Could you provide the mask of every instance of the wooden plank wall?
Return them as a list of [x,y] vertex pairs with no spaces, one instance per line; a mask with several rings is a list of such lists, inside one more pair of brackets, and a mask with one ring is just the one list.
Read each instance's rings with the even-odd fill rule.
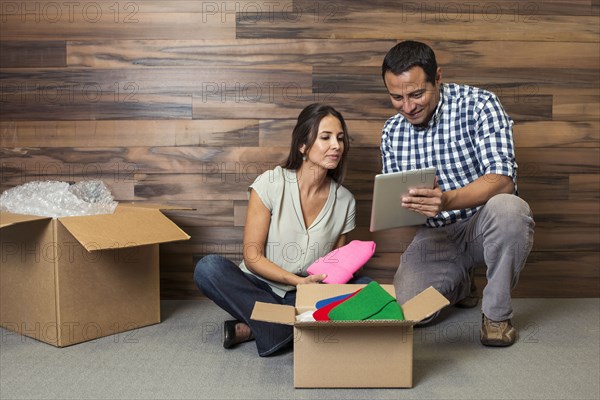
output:
[[[194,260],[213,251],[239,261],[246,202],[246,188],[258,174],[278,164],[287,152],[291,129],[301,108],[314,101],[331,103],[347,117],[353,141],[347,186],[358,198],[358,226],[351,238],[377,241],[377,252],[365,272],[383,282],[390,282],[401,254],[411,240],[412,228],[371,234],[367,230],[373,176],[380,171],[379,142],[382,123],[393,114],[380,77],[382,56],[399,40],[412,39],[428,42],[436,51],[446,81],[476,85],[495,91],[514,120],[521,195],[531,204],[537,224],[534,248],[514,295],[522,297],[574,297],[599,295],[600,191],[599,166],[600,90],[599,0],[462,2],[431,0],[410,1],[244,1],[136,1],[63,2],[39,1],[0,1],[0,128],[2,151],[0,190],[37,179],[64,180],[103,178],[118,200],[164,202],[197,208],[192,212],[169,212],[170,217],[192,235],[191,241],[161,246],[161,281],[163,298],[186,299],[201,296],[192,283]],[[483,269],[477,272],[480,288],[485,281]]]

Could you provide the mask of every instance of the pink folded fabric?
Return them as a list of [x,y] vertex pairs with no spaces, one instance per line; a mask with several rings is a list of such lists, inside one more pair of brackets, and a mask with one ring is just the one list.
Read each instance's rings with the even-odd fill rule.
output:
[[375,241],[364,241],[354,240],[346,245],[332,251],[326,255],[316,260],[312,265],[308,267],[307,272],[311,275],[325,274],[328,276],[323,281],[324,283],[335,284],[342,284],[347,282],[352,278],[354,273],[364,265],[374,254],[376,245]]

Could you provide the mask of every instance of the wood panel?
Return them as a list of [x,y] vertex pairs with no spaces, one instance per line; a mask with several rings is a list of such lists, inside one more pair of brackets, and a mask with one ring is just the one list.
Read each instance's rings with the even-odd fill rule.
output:
[[38,67],[42,68],[47,67],[66,67],[66,41],[62,40],[53,41],[46,40],[42,41],[0,41],[0,54],[3,54],[0,58],[0,68],[14,68],[25,67],[34,68]]
[[76,83],[67,83],[63,86],[57,86],[51,85],[35,91],[20,92],[20,86],[5,85],[1,89],[3,98],[0,110],[0,118],[4,121],[45,121],[49,120],[64,121],[80,120],[84,121],[103,120],[144,119],[148,120],[163,119],[192,119],[192,98],[188,95],[164,94],[140,94],[135,82],[128,81],[124,82],[112,82],[117,85],[112,88],[99,88],[94,81],[80,85]]
[[[268,70],[248,68],[222,68],[194,67],[189,68],[127,69],[71,69],[67,71],[54,69],[4,69],[0,74],[0,93],[3,106],[0,110],[0,118],[15,120],[53,120],[138,119],[200,118],[207,119],[221,118],[220,112],[209,114],[204,111],[206,104],[210,104],[215,108],[222,109],[224,104],[243,104],[251,108],[259,100],[271,105],[283,96],[296,105],[300,102],[293,97],[297,91],[311,86],[310,69],[279,70],[275,73]],[[248,119],[257,117],[250,112]],[[305,89],[303,93],[310,93],[310,89]],[[192,95],[194,99],[192,114]]]
[[[397,40],[327,39],[264,39],[210,40],[154,40],[68,41],[67,64],[72,67],[119,68],[190,66],[259,66],[266,69],[287,68],[303,64],[318,67],[329,66],[380,67],[382,62],[381,55],[395,44]],[[529,46],[523,46],[521,41],[426,41],[435,49],[438,62],[446,71],[468,65],[472,68],[527,68],[538,62],[546,68],[575,68],[582,69],[593,68],[597,63],[595,56],[596,44],[583,42],[529,42]]]
[[[205,18],[221,19],[226,17],[235,19],[235,14],[253,11],[267,10],[268,4],[273,12],[289,8],[294,2],[287,0],[279,1],[275,4],[271,4],[249,0],[222,0],[218,2],[200,2],[192,0],[171,0],[167,2],[160,0],[144,0],[140,2],[96,4],[79,3],[75,2],[64,4],[51,0],[26,0],[18,2],[3,1],[4,5],[0,10],[0,15],[12,15],[27,19],[45,19],[53,23],[59,23],[69,19],[75,14],[87,15],[87,19],[92,19],[97,11],[112,17],[116,24],[119,20],[114,18],[117,14],[124,20],[133,18],[141,13],[156,13],[161,14],[186,13],[205,14]],[[576,0],[574,4],[574,12],[580,12],[584,10],[586,1]],[[556,6],[551,7],[545,6],[549,11],[556,10]],[[587,6],[589,10],[589,0]]]
[[551,121],[531,122],[525,122],[516,124],[514,128],[514,140],[517,148],[561,147],[572,147],[576,148],[585,147],[600,147],[600,121],[577,122]]
[[[397,42],[393,40],[320,40],[274,39],[257,39],[217,40],[152,40],[132,41],[128,40],[110,41],[70,41],[67,62],[70,67],[80,66],[99,68],[123,68],[189,66],[252,66],[270,70],[293,68],[303,65],[311,67],[317,65],[343,65],[347,64],[377,66],[381,65],[381,55]],[[585,51],[589,48],[584,45],[571,50],[564,49],[569,54],[575,51]]]
[[553,101],[553,112],[554,118],[559,120],[574,121],[588,120],[597,121],[600,119],[600,95],[591,96],[581,95],[576,95],[572,96],[560,96]]
[[[537,16],[546,15],[579,15],[583,16],[591,15],[595,0],[536,0],[524,2],[516,2],[509,0],[499,0],[492,3],[480,2],[461,3],[457,2],[441,2],[437,0],[424,0],[417,2],[399,2],[392,0],[381,0],[376,2],[378,12],[395,14],[404,17],[402,21],[411,17],[420,17],[422,22],[426,22],[426,16],[420,13],[437,13],[439,19],[470,21],[477,15],[486,16],[488,21],[495,19],[500,15],[516,23],[520,20],[529,23],[535,21]],[[331,17],[342,16],[358,12],[365,11],[365,2],[360,0],[346,0],[341,4],[310,0],[295,0],[294,5],[299,12]],[[373,9],[373,6],[366,9]]]
[[[359,38],[378,39],[401,39],[426,37],[432,40],[450,40],[454,41],[467,40],[502,40],[515,41],[525,37],[533,41],[580,42],[596,42],[599,32],[597,18],[593,16],[569,16],[539,15],[530,20],[506,14],[502,11],[490,14],[484,13],[461,14],[457,13],[444,14],[427,12],[401,15],[402,11],[387,12],[374,9],[340,13],[336,16],[337,9],[316,16],[305,13],[274,13],[273,17],[268,19],[260,14],[248,14],[238,19],[236,34],[238,38],[287,38],[294,37],[318,39],[334,38],[347,39]],[[402,21],[402,33],[398,34],[398,24]],[[290,19],[293,19],[293,29],[289,29]],[[437,29],[430,29],[433,22]]]
[[[506,69],[519,68],[531,68],[532,65],[537,65],[535,69],[556,68],[595,68],[597,61],[595,57],[598,45],[594,42],[574,42],[536,41],[528,39],[526,47],[522,40],[514,41],[450,41],[446,40],[434,41],[425,41],[434,49],[438,63],[445,70],[462,69],[466,66],[470,67],[472,71],[485,72],[489,68],[497,69],[501,66]],[[451,77],[446,73],[447,78]]]
[[[207,18],[203,13],[145,13],[135,9],[137,3],[133,2],[122,3],[88,2],[81,4],[81,9],[77,12],[68,6],[63,7],[66,3],[52,2],[47,13],[41,3],[32,1],[31,13],[21,6],[24,2],[15,3],[19,9],[15,12],[2,14],[3,40],[96,40],[104,38],[150,39],[173,39],[184,38],[211,39],[236,38],[235,18],[231,16],[223,21],[219,16]],[[133,4],[133,8],[117,12],[112,8],[115,4],[125,7]],[[8,2],[3,2],[5,10]],[[59,22],[61,29],[56,29]]]
[[[377,241],[377,253],[363,271],[382,282],[390,283],[401,255],[413,238],[415,227],[372,233],[368,232],[374,175],[381,171],[380,140],[383,125],[394,113],[381,78],[380,65],[387,50],[400,40],[416,38],[433,46],[445,81],[475,85],[495,92],[514,121],[519,193],[530,204],[537,223],[534,248],[513,295],[521,297],[559,297],[600,296],[600,75],[600,0],[458,2],[427,0],[417,2],[290,0],[271,2],[232,0],[214,2],[145,0],[140,2],[58,2],[46,0],[0,1],[0,191],[35,180],[103,179],[117,200],[163,202],[194,208],[190,211],[170,211],[166,214],[193,237],[188,241],[161,245],[161,297],[179,299],[201,297],[191,278],[196,260],[209,253],[219,253],[239,263],[247,203],[247,186],[261,173],[281,162],[287,153],[296,116],[307,104],[318,101],[333,105],[347,118],[351,147],[346,185],[357,198],[357,228],[349,237]],[[484,269],[476,270],[480,291],[485,285]]]
[[569,176],[569,191],[570,199],[586,199],[593,198],[597,199],[600,198],[600,177],[596,174],[578,174]]
[[164,146],[198,146],[207,147],[216,146],[259,147],[259,123],[255,120],[193,120],[147,120],[67,121],[0,121],[0,146],[5,147],[39,147],[42,142],[46,148],[61,147],[97,147]]
[[[196,95],[203,99],[210,98],[238,100],[253,97],[258,88],[271,89],[291,87],[310,87],[312,83],[310,67],[299,67],[292,69],[279,69],[275,72],[258,68],[222,67],[217,69],[209,67],[167,67],[154,69],[141,68],[137,69],[106,69],[72,68],[67,70],[42,68],[20,69],[4,68],[0,76],[4,96],[2,100],[6,102],[28,95],[37,95],[42,100],[53,99],[59,95],[88,97],[92,101],[105,92],[134,100],[136,94]],[[128,91],[122,87],[126,82],[133,86]]]
[[[600,252],[553,252],[532,252],[522,273],[518,284],[513,293],[514,297],[572,297],[575,290],[580,291],[580,297],[598,297],[600,293],[600,286],[598,282],[600,259]],[[482,275],[478,281],[480,289],[486,283]]]

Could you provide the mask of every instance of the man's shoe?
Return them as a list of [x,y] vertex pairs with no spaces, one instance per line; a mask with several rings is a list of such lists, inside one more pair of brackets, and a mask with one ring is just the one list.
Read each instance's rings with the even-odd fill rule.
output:
[[479,301],[477,290],[475,283],[474,276],[474,268],[470,272],[470,291],[469,295],[464,298],[453,305],[459,308],[473,308],[477,306]]
[[480,334],[481,343],[486,346],[504,347],[509,346],[515,343],[517,336],[517,331],[512,325],[510,319],[502,321],[494,321],[489,319],[482,313],[482,324]]

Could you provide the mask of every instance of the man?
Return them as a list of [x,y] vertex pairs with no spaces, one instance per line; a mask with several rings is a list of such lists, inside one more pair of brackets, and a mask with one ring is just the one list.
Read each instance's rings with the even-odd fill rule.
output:
[[493,93],[475,87],[442,83],[442,71],[438,67],[433,50],[425,44],[413,41],[404,41],[392,48],[385,57],[382,67],[382,76],[393,106],[398,113],[387,121],[383,129],[381,148],[384,173],[436,166],[436,182],[433,189],[414,189],[402,199],[402,206],[428,217],[426,225],[419,228],[412,242],[403,253],[394,281],[398,302],[402,303],[432,285],[447,297],[451,304],[474,308],[478,302],[476,289],[473,282],[473,270],[476,265],[486,263],[488,283],[483,292],[482,309],[481,343],[490,346],[510,346],[516,341],[516,331],[511,322],[513,314],[510,293],[517,281],[533,243],[534,223],[528,204],[516,195],[516,165],[512,135],[512,122]]

